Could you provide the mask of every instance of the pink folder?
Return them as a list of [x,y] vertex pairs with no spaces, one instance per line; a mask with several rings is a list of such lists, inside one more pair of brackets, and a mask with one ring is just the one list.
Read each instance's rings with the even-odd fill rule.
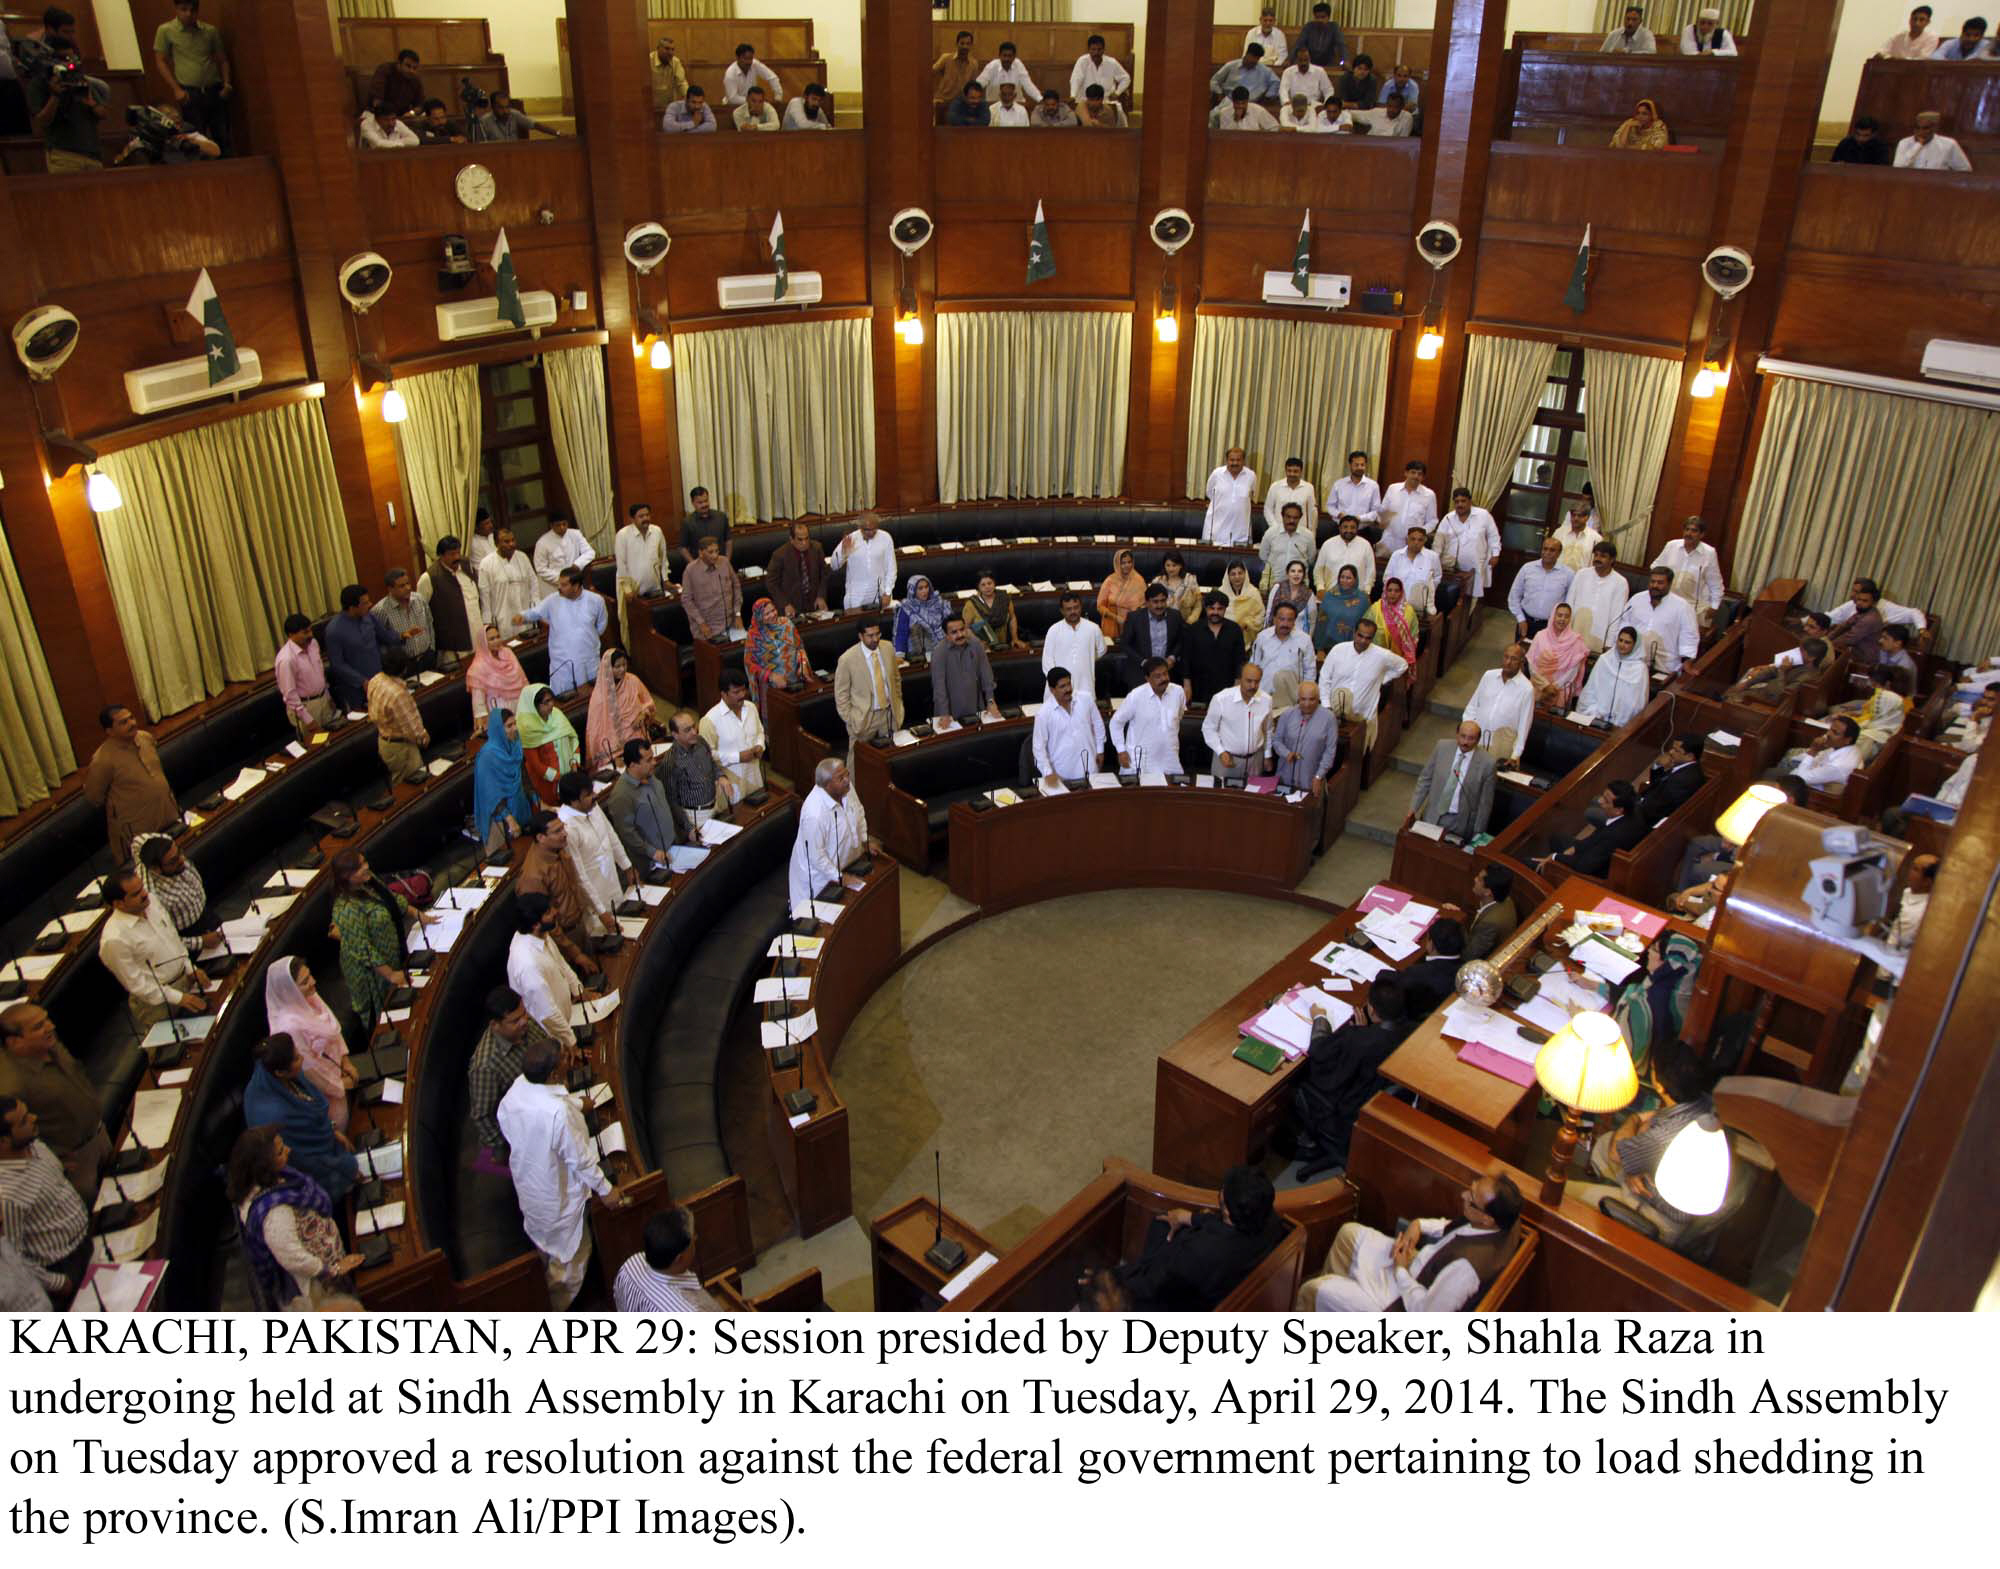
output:
[[1627,928],[1636,932],[1649,942],[1666,928],[1666,919],[1661,916],[1644,912],[1633,906],[1611,897],[1605,897],[1592,913],[1617,915],[1625,924]]
[[1410,902],[1411,895],[1404,891],[1379,884],[1372,887],[1353,908],[1361,915],[1379,909],[1394,913],[1400,910]]
[[1469,1042],[1463,1045],[1458,1055],[1458,1060],[1496,1075],[1523,1087],[1531,1086],[1536,1082],[1534,1067],[1477,1042]]

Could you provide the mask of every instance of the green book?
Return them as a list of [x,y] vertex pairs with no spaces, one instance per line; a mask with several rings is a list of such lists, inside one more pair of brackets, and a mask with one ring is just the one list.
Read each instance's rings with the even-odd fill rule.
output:
[[1267,1075],[1275,1072],[1284,1060],[1284,1054],[1273,1044],[1247,1037],[1243,1037],[1233,1052],[1234,1057],[1247,1063]]

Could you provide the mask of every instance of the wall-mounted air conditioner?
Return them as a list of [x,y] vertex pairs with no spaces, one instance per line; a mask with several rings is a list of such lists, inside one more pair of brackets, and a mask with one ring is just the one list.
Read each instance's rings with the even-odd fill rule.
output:
[[822,281],[820,272],[794,270],[789,273],[787,292],[781,301],[775,297],[776,274],[731,275],[718,278],[718,296],[720,307],[725,310],[778,307],[783,308],[816,304],[822,299]]
[[134,414],[150,414],[254,388],[262,382],[260,358],[253,349],[238,348],[238,373],[220,382],[211,384],[207,357],[200,356],[130,371],[124,377],[126,392]]
[[497,297],[481,297],[438,304],[436,310],[439,338],[446,342],[485,335],[553,326],[557,318],[557,300],[551,291],[523,291],[520,296],[525,321],[521,328],[500,314]]
[[1265,271],[1262,298],[1266,304],[1302,306],[1332,310],[1348,307],[1351,297],[1351,279],[1350,275],[1310,274],[1311,294],[1302,297],[1295,287],[1291,271]]
[[1987,388],[2000,388],[2000,347],[1953,340],[1933,339],[1926,344],[1921,363],[1921,371],[1924,377]]

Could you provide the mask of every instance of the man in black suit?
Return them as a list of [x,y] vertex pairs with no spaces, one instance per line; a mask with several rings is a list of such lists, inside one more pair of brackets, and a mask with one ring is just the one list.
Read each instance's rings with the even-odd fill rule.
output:
[[1176,673],[1183,682],[1190,704],[1205,704],[1219,691],[1234,684],[1248,656],[1241,628],[1225,614],[1229,599],[1221,592],[1213,589],[1203,596],[1203,618],[1184,630],[1182,642],[1182,663]]
[[[1514,879],[1513,872],[1505,867],[1488,863],[1476,871],[1473,882],[1473,914],[1467,931],[1462,960],[1485,958],[1512,935],[1518,924],[1518,916],[1511,901]],[[1456,905],[1445,907],[1443,913],[1459,919],[1463,911]]]
[[1705,747],[1705,738],[1699,734],[1685,733],[1671,739],[1643,783],[1637,810],[1647,829],[1657,827],[1676,808],[1694,795],[1705,781],[1699,761]]
[[1565,870],[1584,876],[1602,879],[1608,874],[1615,852],[1637,845],[1649,829],[1639,813],[1637,792],[1629,781],[1618,779],[1610,783],[1587,813],[1588,823],[1576,838],[1552,855],[1543,857],[1536,864],[1541,871]]
[[1416,1020],[1425,1017],[1453,994],[1466,943],[1465,931],[1460,921],[1441,914],[1431,925],[1424,938],[1424,958],[1402,973],[1403,986],[1411,1017]]
[[1284,1228],[1274,1213],[1275,1188],[1261,1169],[1239,1165],[1226,1172],[1221,1189],[1221,1212],[1173,1210],[1151,1222],[1141,1257],[1118,1271],[1135,1311],[1213,1311],[1278,1241]]
[[1303,1082],[1294,1092],[1293,1109],[1300,1128],[1298,1180],[1302,1182],[1343,1170],[1354,1123],[1363,1104],[1385,1085],[1378,1072],[1382,1062],[1401,1044],[1413,1024],[1403,975],[1385,971],[1371,984],[1366,999],[1356,1004],[1353,1020],[1334,1031],[1323,1008],[1316,1007]]
[[1167,661],[1171,679],[1179,679],[1185,624],[1178,611],[1169,607],[1169,592],[1164,584],[1156,580],[1147,588],[1144,610],[1125,619],[1120,645],[1134,685],[1147,658],[1158,657]]

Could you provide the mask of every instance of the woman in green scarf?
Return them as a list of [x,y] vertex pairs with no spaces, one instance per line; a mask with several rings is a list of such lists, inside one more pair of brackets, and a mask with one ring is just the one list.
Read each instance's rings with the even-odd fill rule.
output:
[[523,755],[523,767],[526,784],[546,810],[554,811],[558,804],[557,780],[579,766],[581,751],[579,739],[569,719],[545,682],[525,686],[517,707],[517,722]]

